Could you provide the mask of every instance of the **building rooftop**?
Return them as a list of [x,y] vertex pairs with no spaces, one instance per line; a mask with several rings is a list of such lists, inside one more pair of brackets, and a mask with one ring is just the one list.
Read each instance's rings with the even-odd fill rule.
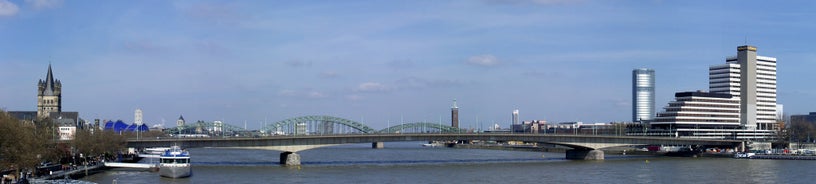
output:
[[675,97],[689,97],[693,96],[700,97],[704,97],[723,98],[730,98],[734,97],[730,94],[724,93],[714,93],[699,91],[690,91],[688,92],[677,92],[675,95]]

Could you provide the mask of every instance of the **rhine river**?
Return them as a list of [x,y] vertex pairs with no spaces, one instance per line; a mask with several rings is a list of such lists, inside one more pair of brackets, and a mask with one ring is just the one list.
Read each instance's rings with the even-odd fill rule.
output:
[[[128,169],[113,169],[79,179],[99,183],[139,184],[158,183],[618,183],[812,183],[815,161],[783,160],[748,160],[724,158],[684,158],[606,155],[606,161],[580,161],[564,160],[564,153],[549,153],[541,152],[420,147],[421,142],[385,142],[385,149],[371,149],[369,144],[344,145],[314,149],[300,152],[303,166],[285,167],[278,164],[278,151],[211,148],[189,149],[193,165],[193,174],[190,178],[174,179],[160,177],[156,172]],[[146,159],[141,162],[151,161]]]

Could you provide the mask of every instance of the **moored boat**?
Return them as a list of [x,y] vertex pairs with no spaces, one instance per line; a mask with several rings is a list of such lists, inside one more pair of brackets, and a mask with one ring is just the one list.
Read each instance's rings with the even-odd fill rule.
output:
[[189,152],[186,151],[177,146],[173,146],[160,155],[159,171],[159,175],[164,177],[175,178],[179,178],[188,177],[192,174],[191,169],[190,157]]

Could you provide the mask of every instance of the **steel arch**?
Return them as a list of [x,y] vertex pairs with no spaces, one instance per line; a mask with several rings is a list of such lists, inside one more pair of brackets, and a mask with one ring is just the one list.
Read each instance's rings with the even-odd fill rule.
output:
[[263,129],[268,132],[272,130],[277,130],[278,127],[282,127],[286,125],[296,125],[297,123],[315,121],[319,121],[337,123],[354,129],[363,133],[375,133],[376,130],[358,122],[342,118],[330,116],[322,115],[313,115],[311,116],[304,116],[292,118],[276,122],[265,127]]
[[220,124],[213,122],[209,122],[200,121],[190,124],[186,124],[182,126],[178,126],[173,128],[168,128],[164,131],[171,134],[175,134],[180,132],[184,132],[190,130],[194,130],[200,128],[213,128],[217,127],[221,129],[222,132],[238,132],[245,131],[247,130],[242,127],[240,127],[221,122]]
[[420,122],[416,122],[414,123],[402,124],[389,127],[385,129],[378,131],[380,133],[396,133],[399,131],[406,130],[404,129],[418,128],[422,127],[435,129],[439,130],[444,133],[448,133],[461,132],[462,130],[463,129],[456,128],[451,126],[443,125],[436,123]]

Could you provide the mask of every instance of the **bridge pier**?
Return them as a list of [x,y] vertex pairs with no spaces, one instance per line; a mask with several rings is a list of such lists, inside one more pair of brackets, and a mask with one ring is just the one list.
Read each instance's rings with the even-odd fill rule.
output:
[[372,148],[375,149],[380,149],[384,148],[384,143],[382,142],[373,142],[372,144]]
[[600,150],[594,149],[572,149],[566,151],[566,159],[571,160],[604,160],[604,152]]
[[281,165],[290,166],[294,166],[301,165],[301,162],[300,155],[296,153],[292,152],[284,152],[280,154],[280,163]]

